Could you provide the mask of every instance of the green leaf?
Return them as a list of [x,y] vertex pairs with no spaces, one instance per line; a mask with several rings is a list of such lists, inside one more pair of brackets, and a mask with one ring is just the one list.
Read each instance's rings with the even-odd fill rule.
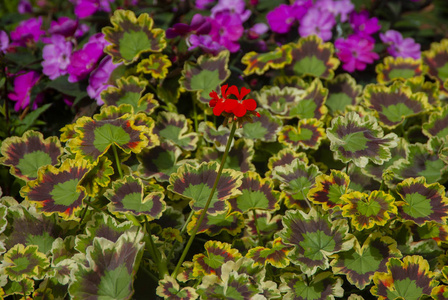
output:
[[261,75],[265,73],[270,68],[275,69],[279,69],[283,68],[286,64],[290,64],[292,62],[291,51],[291,44],[286,44],[276,48],[272,51],[263,53],[259,53],[252,51],[245,54],[241,60],[243,64],[247,65],[246,69],[243,72],[245,76],[247,76],[256,73],[257,75]]
[[3,268],[5,273],[9,278],[10,280],[18,282],[23,280],[27,278],[42,279],[46,274],[47,269],[50,264],[48,258],[42,253],[38,251],[38,246],[32,245],[26,247],[22,244],[18,244],[8,250],[8,251],[4,256],[4,261],[7,265]]
[[377,74],[377,79],[378,83],[388,83],[395,80],[399,79],[403,80],[408,79],[414,77],[421,76],[427,72],[428,67],[423,65],[420,59],[417,60],[409,57],[405,58],[401,57],[395,57],[389,56],[383,59],[383,63],[378,64],[375,69]]

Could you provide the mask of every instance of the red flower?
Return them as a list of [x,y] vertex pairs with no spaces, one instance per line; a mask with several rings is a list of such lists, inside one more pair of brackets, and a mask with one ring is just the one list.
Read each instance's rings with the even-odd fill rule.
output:
[[[248,112],[251,114],[259,116],[259,114],[254,111],[257,106],[255,99],[242,99],[251,91],[243,86],[240,92],[236,86],[234,85],[227,89],[228,85],[221,86],[221,97],[218,96],[217,92],[213,91],[209,94],[212,99],[209,103],[210,107],[213,107],[213,111],[214,115],[219,116],[222,114],[227,117],[237,119],[244,118]],[[228,97],[233,94],[237,99],[232,99]],[[243,121],[242,119],[239,121]]]

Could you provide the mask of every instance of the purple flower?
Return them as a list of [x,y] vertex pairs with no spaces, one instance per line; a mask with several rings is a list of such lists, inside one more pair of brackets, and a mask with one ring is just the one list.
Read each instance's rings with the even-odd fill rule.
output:
[[322,8],[320,9],[330,12],[335,18],[340,15],[340,21],[345,23],[348,19],[348,15],[353,11],[354,7],[350,0],[317,0],[316,5],[316,7]]
[[191,24],[189,25],[182,23],[178,23],[174,24],[172,28],[168,28],[166,31],[166,36],[169,40],[178,36],[182,36],[186,35],[191,32],[197,34],[208,34],[211,29],[211,24],[206,18],[199,14],[195,14],[192,19]]
[[290,6],[293,11],[292,12],[292,13],[296,19],[296,20],[300,21],[306,14],[311,7],[313,7],[313,0],[297,0]]
[[26,47],[27,43],[39,41],[40,37],[45,34],[45,31],[41,29],[42,23],[42,16],[37,18],[31,18],[27,20],[23,21],[17,26],[15,30],[10,33],[11,39],[13,41],[12,45],[17,46],[22,46]]
[[20,14],[32,13],[32,7],[31,3],[27,0],[20,0],[18,4],[18,5],[17,9]]
[[337,54],[340,60],[344,63],[342,67],[345,71],[352,72],[356,70],[364,70],[367,64],[371,64],[374,60],[379,58],[379,55],[377,53],[373,52],[374,44],[373,42],[357,35],[350,35],[347,39],[341,38],[337,39],[334,44],[337,50]]
[[[30,97],[32,88],[36,84],[39,79],[39,73],[35,71],[31,71],[18,75],[14,80],[14,91],[8,94],[9,99],[16,102],[14,109],[18,111],[27,107],[30,103]],[[37,109],[37,104],[41,99],[42,95],[36,98],[33,104],[33,109]]]
[[112,85],[109,81],[112,73],[120,64],[113,64],[111,56],[105,56],[101,61],[98,66],[91,74],[89,78],[89,84],[87,87],[87,92],[90,98],[95,99],[98,105],[105,104],[101,98],[101,92],[107,88]]
[[5,53],[6,53],[9,47],[9,38],[6,32],[4,31],[0,31],[0,52]]
[[313,34],[319,36],[323,41],[327,41],[331,39],[332,35],[332,29],[336,22],[334,17],[331,13],[327,11],[323,11],[317,7],[311,7],[300,23],[299,30],[299,34],[303,37],[305,37]]
[[70,37],[74,36],[78,37],[82,36],[85,32],[87,32],[89,28],[87,25],[83,24],[80,27],[78,20],[74,20],[70,18],[64,16],[59,18],[55,21],[51,21],[51,25],[48,31],[49,33],[62,35],[66,37]]
[[96,64],[101,56],[103,55],[103,50],[107,42],[106,42],[102,33],[98,33],[90,37],[89,41],[84,45],[82,49],[73,52],[70,58],[71,63],[67,68],[67,72],[69,75],[68,82],[76,82],[85,78],[96,66]]
[[385,34],[380,33],[379,35],[384,44],[389,44],[388,53],[394,57],[410,57],[415,59],[419,59],[421,55],[420,48],[420,44],[416,43],[413,38],[403,38],[400,32],[393,30],[387,30]]
[[247,31],[247,35],[249,39],[256,39],[258,38],[269,30],[269,27],[264,23],[256,23]]
[[82,19],[87,17],[90,16],[96,12],[100,10],[100,11],[111,12],[110,3],[114,2],[114,0],[71,0],[71,2],[75,5],[75,9],[74,11],[76,16]]
[[196,8],[201,10],[205,10],[211,7],[211,4],[216,0],[196,0],[195,3]]
[[268,13],[266,16],[267,21],[272,31],[278,33],[283,34],[289,32],[289,31],[296,20],[296,15],[295,17],[294,11],[290,5],[282,4],[277,7]]
[[239,38],[243,35],[244,29],[240,17],[236,14],[232,14],[228,12],[222,11],[217,13],[214,17],[209,19],[211,23],[212,27],[210,33],[213,40],[226,48],[231,52],[235,52],[239,50],[240,46],[238,42]]
[[353,12],[350,16],[350,24],[354,31],[354,34],[370,40],[373,42],[375,40],[370,36],[377,32],[381,29],[381,25],[378,23],[378,19],[376,17],[370,18],[367,11],[363,11],[359,13]]
[[219,0],[218,4],[214,6],[211,10],[212,14],[212,17],[216,16],[217,13],[225,11],[229,11],[230,13],[239,15],[240,18],[242,22],[244,22],[250,17],[251,13],[251,11],[245,9],[245,5],[246,5],[244,0]]
[[212,37],[208,35],[199,35],[191,34],[187,39],[186,41],[188,46],[189,46],[188,50],[190,51],[194,49],[199,47],[207,53],[212,53],[210,54],[216,55],[221,51],[225,49],[224,47],[217,42],[213,41]]
[[64,36],[56,34],[56,35],[51,36],[51,43],[47,45],[43,48],[43,60],[42,64],[43,68],[43,73],[53,80],[62,75],[67,74],[67,68],[70,63],[70,58],[72,50],[72,44],[70,41],[66,41]]

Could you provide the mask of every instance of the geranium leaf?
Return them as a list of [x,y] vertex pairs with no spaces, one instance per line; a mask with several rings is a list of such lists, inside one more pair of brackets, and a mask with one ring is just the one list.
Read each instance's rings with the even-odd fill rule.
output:
[[271,179],[267,178],[262,179],[258,173],[251,171],[243,173],[242,183],[239,189],[242,194],[228,201],[232,207],[232,211],[237,211],[244,213],[254,209],[265,210],[278,210],[280,207],[279,202],[283,195],[279,192],[274,190],[274,183]]
[[265,73],[269,68],[275,69],[279,69],[283,68],[286,64],[290,64],[292,62],[291,51],[291,44],[286,44],[278,47],[272,51],[263,53],[259,53],[252,51],[247,53],[242,57],[241,62],[247,66],[243,73],[246,76],[256,73],[257,75],[261,75]]
[[[214,161],[209,163],[203,163],[197,167],[192,166],[188,164],[183,165],[179,168],[177,173],[173,173],[170,177],[170,184],[167,189],[190,200],[190,206],[194,211],[198,211],[204,208],[211,191],[219,169],[219,164]],[[238,188],[241,184],[242,173],[229,169],[224,169],[220,178],[214,194],[213,194],[208,212],[210,214],[217,214],[227,210],[227,205],[225,201],[240,194]]]
[[421,226],[425,223],[433,221],[438,223],[445,224],[445,222],[448,217],[448,198],[445,197],[445,188],[437,182],[432,184],[427,184],[425,177],[419,177],[415,178],[408,178],[399,184],[398,183],[396,192],[401,196],[401,201],[397,201],[398,210],[401,217],[406,220],[410,220]]
[[332,276],[330,272],[324,272],[315,276],[311,281],[306,279],[306,277],[291,273],[286,273],[281,276],[280,292],[285,293],[284,299],[305,300],[324,299],[334,299],[334,297],[341,297],[345,294],[342,288],[342,279],[338,277]]
[[100,238],[95,238],[92,246],[87,249],[86,259],[85,263],[78,264],[78,268],[73,275],[74,278],[69,287],[69,292],[72,299],[84,299],[88,298],[97,299],[131,299],[133,292],[133,283],[141,258],[144,244],[140,243],[142,235],[136,240],[136,236],[126,233],[120,237],[116,243]]
[[377,75],[377,79],[378,83],[388,83],[397,79],[405,80],[417,76],[421,76],[427,72],[428,68],[427,66],[423,65],[422,60],[418,59],[414,59],[409,57],[405,58],[401,57],[395,57],[389,56],[383,59],[383,63],[378,64],[375,69]]
[[38,251],[38,246],[32,245],[26,247],[22,244],[18,244],[8,250],[5,254],[3,259],[6,264],[4,271],[10,280],[18,282],[23,280],[27,278],[42,279],[45,275],[46,270],[50,264],[48,258],[42,253]]
[[197,133],[191,131],[191,127],[188,122],[185,116],[183,115],[170,112],[160,112],[157,117],[156,124],[154,130],[154,134],[158,135],[164,139],[172,142],[183,149],[188,151],[192,151],[196,149],[196,145],[198,141],[198,137]]
[[160,145],[150,149],[145,149],[137,155],[137,157],[140,163],[137,172],[137,174],[143,178],[148,179],[154,177],[157,181],[161,182],[165,182],[169,181],[169,178],[172,173],[176,172],[182,163],[178,161],[182,153],[182,151],[176,146],[169,142],[162,142]]
[[331,127],[327,129],[327,135],[331,143],[330,148],[334,153],[335,158],[340,160],[345,163],[352,161],[358,167],[365,167],[370,160],[377,164],[381,164],[391,158],[390,148],[397,146],[397,134],[391,133],[384,136],[383,130],[378,125],[374,117],[367,115],[361,118],[356,112],[350,112],[343,116],[338,117],[332,120]]
[[387,264],[388,272],[378,272],[374,274],[373,279],[375,284],[371,289],[371,293],[381,299],[396,299],[397,297],[405,299],[414,300],[420,299],[422,295],[430,295],[432,288],[437,285],[437,281],[433,279],[434,275],[433,272],[429,271],[429,264],[423,257],[414,255],[416,256],[405,256],[402,261],[396,258],[391,258]]
[[111,23],[114,27],[105,27],[101,30],[105,36],[105,39],[112,44],[105,47],[105,52],[111,55],[114,63],[124,62],[126,64],[130,64],[139,59],[141,54],[147,52],[160,52],[166,47],[165,34],[164,30],[160,29],[153,29],[153,19],[146,13],[141,14],[137,19],[133,11],[117,9],[111,19]]
[[137,72],[146,74],[150,74],[153,78],[160,79],[165,78],[168,73],[168,69],[172,64],[167,55],[156,53],[158,54],[151,54],[148,58],[141,60],[137,66]]
[[300,120],[297,127],[295,127],[288,125],[284,126],[279,133],[279,142],[296,150],[300,148],[307,149],[317,149],[320,144],[322,139],[326,137],[325,133],[325,129],[323,127],[323,123],[313,118],[311,119],[304,119]]
[[367,192],[380,189],[380,183],[372,178],[372,177],[367,175],[361,170],[364,170],[360,168],[353,164],[354,165],[350,165],[348,173],[350,179],[349,188],[349,189],[361,192]]
[[[214,236],[219,234],[224,231],[232,235],[236,235],[240,233],[245,226],[245,221],[242,214],[236,211],[234,212],[227,212],[217,214],[215,215],[207,214],[204,218],[201,224],[198,229],[198,233],[205,233],[210,236]],[[200,211],[193,215],[190,223],[188,223],[187,230],[189,234],[192,234],[193,230],[196,225],[201,213]]]
[[298,159],[306,164],[310,163],[309,162],[307,157],[305,153],[303,152],[297,152],[290,148],[284,148],[269,158],[268,165],[268,169],[270,170],[266,172],[266,177],[271,177],[272,170],[273,170],[278,166],[284,166],[292,163],[293,160],[297,158]]
[[359,231],[371,228],[376,225],[380,226],[385,225],[390,218],[390,214],[397,214],[397,208],[394,202],[396,200],[393,196],[382,191],[374,191],[369,194],[362,193],[355,191],[341,196],[341,199],[346,203],[342,208],[342,215],[345,217],[350,217],[352,225]]
[[265,142],[272,142],[276,141],[277,137],[276,136],[279,130],[281,129],[282,123],[278,118],[274,118],[267,110],[259,110],[260,116],[251,122],[247,122],[243,123],[243,129],[242,136],[248,139],[255,140],[259,140]]
[[315,186],[315,178],[321,174],[317,166],[313,165],[308,166],[303,162],[298,159],[294,159],[291,164],[283,166],[279,166],[275,167],[272,173],[273,179],[277,179],[281,182],[280,189],[291,195],[294,195],[294,199],[305,200],[306,196],[311,188]]
[[441,106],[440,99],[439,101],[440,95],[440,87],[438,81],[425,81],[425,76],[419,76],[408,79],[404,83],[405,85],[410,87],[413,93],[423,92],[427,95],[429,104],[435,107],[437,106]]
[[165,299],[188,300],[192,300],[197,299],[198,295],[195,289],[191,287],[185,287],[181,288],[175,279],[167,275],[166,274],[163,280],[159,280],[158,286],[156,291],[157,295]]
[[340,171],[335,170],[331,170],[330,175],[322,174],[316,177],[316,184],[314,188],[310,189],[307,195],[310,201],[316,204],[320,204],[325,211],[338,207],[340,208],[345,204],[341,197],[349,191],[348,187],[350,183],[350,179],[348,175]]
[[62,154],[62,148],[57,137],[50,137],[44,140],[43,136],[40,132],[32,131],[26,131],[22,137],[9,137],[4,140],[1,145],[1,153],[3,157],[0,158],[0,164],[10,167],[10,173],[18,178],[27,181],[32,180],[37,178],[38,169],[43,166],[48,165],[55,165],[59,164],[59,158]]
[[287,210],[283,222],[284,228],[279,234],[285,244],[289,244],[294,246],[294,250],[291,251],[288,256],[292,263],[299,265],[303,273],[310,275],[315,274],[318,268],[324,270],[329,267],[329,260],[328,256],[341,251],[345,251],[352,248],[354,241],[354,237],[347,233],[349,229],[346,220],[342,219],[331,221],[328,215],[322,215],[312,208],[308,214],[298,210]]
[[337,75],[334,79],[327,81],[326,87],[329,91],[329,93],[325,104],[329,109],[331,113],[340,112],[344,112],[346,107],[350,105],[355,105],[359,102],[358,98],[361,94],[362,90],[362,85],[357,85],[355,79],[345,72],[344,74]]
[[347,280],[361,290],[371,283],[373,276],[377,272],[386,272],[386,264],[391,257],[400,258],[401,254],[397,247],[396,241],[387,236],[383,236],[378,232],[368,235],[362,247],[356,239],[353,249],[333,255],[334,259],[331,263],[333,274],[343,274],[347,276]]
[[422,131],[427,137],[431,137],[436,136],[441,138],[445,138],[448,134],[448,106],[444,106],[439,110],[435,112],[431,113],[428,121],[422,125]]
[[326,116],[328,109],[325,105],[326,100],[328,95],[328,90],[324,88],[321,81],[317,78],[308,85],[305,90],[305,94],[289,111],[289,117],[297,117],[301,119],[314,118],[318,120],[322,120]]
[[81,183],[85,189],[87,194],[92,197],[96,196],[102,187],[108,186],[111,180],[111,176],[114,174],[114,170],[112,166],[113,162],[105,156],[101,156],[96,162],[96,163],[90,166],[90,171],[86,174]]
[[201,55],[198,59],[196,64],[189,61],[185,62],[183,71],[182,72],[182,76],[179,80],[181,88],[188,91],[197,91],[198,99],[201,103],[206,104],[210,101],[209,93],[213,91],[220,91],[220,86],[230,75],[230,71],[228,70],[229,52],[225,50],[216,55]]
[[39,169],[37,180],[30,181],[21,189],[20,193],[26,200],[36,204],[37,209],[47,215],[56,213],[66,219],[75,219],[74,212],[82,208],[82,200],[86,197],[85,188],[79,184],[82,179],[90,170],[87,161],[83,160],[65,160],[63,164],[58,168],[48,165]]
[[[224,152],[228,139],[230,135],[230,128],[220,125],[217,130],[212,122],[206,121],[208,122],[201,122],[199,125],[198,130],[203,136],[206,141],[213,144],[218,151]],[[232,141],[231,148],[233,145],[233,139]]]
[[281,117],[289,117],[289,112],[293,106],[297,105],[302,98],[306,95],[306,90],[290,87],[285,87],[281,89],[277,86],[264,86],[260,91],[256,93],[256,97],[261,106],[276,115],[278,115]]
[[117,242],[120,236],[127,232],[131,232],[135,237],[137,234],[137,228],[130,221],[126,221],[121,223],[117,223],[115,219],[110,216],[106,214],[95,214],[90,221],[86,224],[85,234],[80,234],[76,236],[76,240],[75,249],[82,253],[86,253],[86,249],[90,246],[93,245],[93,241],[95,237],[106,239],[112,242]]
[[143,126],[135,126],[133,118],[127,114],[119,118],[98,120],[98,121],[88,117],[81,117],[76,122],[75,128],[77,136],[69,141],[69,145],[72,151],[76,153],[77,157],[86,159],[93,163],[101,156],[105,154],[112,145],[116,145],[126,153],[128,154],[131,152],[139,153],[143,148],[148,146],[148,139],[145,134],[148,129]]
[[[254,144],[252,140],[241,138],[236,141],[231,149],[228,154],[224,166],[226,168],[231,169],[243,172],[255,171],[255,167],[252,162],[254,154]],[[220,162],[223,154],[214,148],[202,147],[197,154],[197,160],[202,161],[208,162],[213,161]]]
[[255,265],[265,265],[268,263],[273,266],[277,268],[286,268],[289,264],[289,260],[287,256],[290,250],[290,248],[282,242],[280,238],[276,238],[272,243],[272,248],[260,247],[251,248],[245,256],[252,259],[255,261]]
[[193,272],[193,276],[199,277],[200,276],[215,274],[220,277],[221,273],[221,267],[225,262],[230,261],[235,261],[242,257],[242,256],[237,249],[233,249],[230,244],[217,241],[207,241],[204,246],[206,254],[198,254],[194,255],[193,259],[194,265]]
[[[273,215],[268,211],[257,210],[253,211],[254,210],[247,212],[246,224],[245,229],[249,237],[257,237],[258,231],[262,237],[269,237],[271,236],[282,228],[281,220],[282,216],[278,214]],[[255,221],[254,211],[256,214],[256,219]]]
[[421,176],[425,177],[428,183],[433,183],[438,182],[443,183],[446,179],[441,177],[446,165],[438,154],[439,149],[432,150],[431,143],[439,143],[438,138],[433,138],[429,139],[427,144],[416,143],[408,146],[408,153],[407,157],[396,161],[389,169],[396,174],[397,179],[403,179],[411,177],[417,177]]
[[339,65],[339,60],[334,57],[334,47],[332,43],[324,43],[320,38],[315,35],[311,35],[306,37],[301,37],[296,44],[292,43],[291,45],[292,49],[291,53],[293,62],[292,62],[291,66],[294,73],[301,76],[308,75],[325,79],[332,79],[334,76],[334,71]]
[[394,128],[403,122],[406,118],[417,115],[429,109],[430,107],[428,103],[427,96],[423,93],[413,93],[409,87],[404,85],[401,81],[395,81],[392,85],[388,87],[381,85],[370,84],[365,87],[363,97],[365,101],[365,105],[370,108],[377,117],[382,125],[390,129]]
[[166,205],[164,199],[165,195],[162,187],[154,184],[150,186],[150,190],[148,193],[144,192],[144,186],[142,180],[131,176],[126,176],[123,178],[113,182],[112,189],[108,189],[104,195],[108,199],[112,202],[108,206],[110,211],[114,213],[123,214],[129,212],[136,216],[143,215],[148,216],[150,220],[159,218],[165,209]]
[[[448,39],[444,39],[439,42],[432,43],[430,49],[422,52],[422,57],[423,61],[429,68],[428,74],[439,82],[441,88],[448,77]],[[445,95],[448,93],[446,89],[441,89]]]

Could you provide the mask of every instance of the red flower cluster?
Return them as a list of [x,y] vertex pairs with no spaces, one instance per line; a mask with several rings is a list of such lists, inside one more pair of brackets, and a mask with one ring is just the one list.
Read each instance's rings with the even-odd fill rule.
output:
[[[213,91],[209,94],[212,99],[209,103],[211,108],[212,106],[214,115],[219,116],[222,114],[227,117],[233,117],[235,120],[239,118],[244,118],[248,112],[253,115],[261,116],[255,110],[257,106],[256,100],[252,99],[242,99],[251,91],[243,86],[241,89],[241,94],[235,84],[227,89],[228,85],[221,86],[221,97],[219,97],[216,91]],[[238,99],[230,99],[228,95],[233,95]]]

